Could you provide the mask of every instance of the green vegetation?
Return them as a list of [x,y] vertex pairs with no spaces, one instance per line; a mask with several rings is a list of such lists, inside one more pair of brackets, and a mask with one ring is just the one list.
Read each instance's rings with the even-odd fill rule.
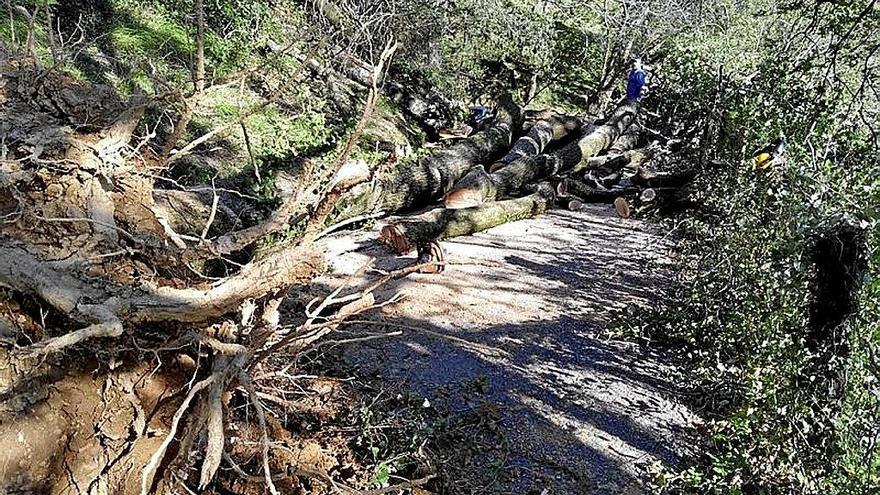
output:
[[[531,0],[404,1],[397,5],[341,0],[349,21],[327,20],[305,4],[224,0],[206,3],[205,63],[209,81],[176,148],[219,128],[217,136],[180,166],[187,181],[238,180],[265,201],[276,172],[305,157],[329,164],[360,109],[359,94],[348,107],[335,100],[332,85],[302,68],[307,57],[335,68],[340,45],[372,61],[391,33],[403,45],[393,61],[391,74],[461,102],[481,101],[504,89],[517,92],[519,100],[595,115],[618,96],[629,59],[641,55],[659,76],[645,105],[659,134],[683,139],[687,145],[680,162],[703,172],[689,194],[702,208],[677,215],[670,223],[684,240],[673,305],[620,323],[627,334],[646,337],[686,364],[694,396],[709,420],[703,456],[681,470],[657,467],[656,487],[669,492],[843,494],[880,491],[880,228],[880,156],[878,150],[880,11],[874,1],[718,0],[694,6],[671,2],[539,2]],[[67,57],[54,60],[45,18],[33,24],[36,58],[78,78],[111,85],[122,95],[180,93],[150,108],[148,120],[157,130],[157,143],[169,136],[193,90],[196,51],[193,2],[187,0],[110,0],[92,5],[50,4],[55,15],[65,20],[59,36],[70,41]],[[351,157],[376,165],[388,156],[376,150],[377,140],[420,146],[426,137],[390,100],[380,99],[372,122]],[[375,462],[375,485],[383,486],[398,469],[396,445],[376,432],[357,440]],[[766,172],[754,171],[748,162],[752,152],[784,132],[789,144],[784,161]],[[15,11],[0,24],[0,39],[21,49],[30,24]],[[420,428],[434,427],[429,414],[406,402]],[[20,2],[29,12],[43,12],[44,2]],[[376,420],[365,412],[358,420],[366,429]],[[253,170],[262,170],[267,184],[255,184]],[[70,19],[84,18],[81,34]],[[258,77],[247,72],[258,65],[263,69]],[[291,235],[282,231],[266,242]]]
[[[696,150],[692,159],[711,158],[722,165],[707,167],[692,194],[705,205],[705,214],[685,216],[685,265],[681,272],[677,305],[630,325],[629,330],[652,337],[689,362],[701,401],[709,403],[710,439],[703,466],[657,478],[669,490],[729,493],[874,493],[880,486],[880,457],[876,445],[880,415],[880,397],[877,393],[880,312],[877,304],[878,270],[878,203],[880,176],[873,117],[878,109],[876,93],[858,89],[873,73],[863,72],[870,59],[871,32],[880,21],[880,11],[855,2],[806,12],[803,5],[750,5],[714,31],[686,37],[665,55],[664,66],[672,66],[659,105],[667,112],[674,105],[689,105],[693,116],[715,115],[703,124],[717,147]],[[750,169],[750,152],[784,132],[789,144],[786,161],[765,174]],[[861,63],[835,67],[833,57]],[[848,33],[848,37],[830,36],[831,32]],[[846,295],[855,291],[850,308]]]

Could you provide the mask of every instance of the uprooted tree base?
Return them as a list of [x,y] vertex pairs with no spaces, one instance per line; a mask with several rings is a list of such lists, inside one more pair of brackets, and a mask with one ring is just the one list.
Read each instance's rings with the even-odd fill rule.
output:
[[[2,368],[0,372],[8,387],[0,390],[5,408],[0,413],[0,444],[3,448],[3,486],[27,493],[140,493],[141,471],[162,443],[189,383],[196,382],[207,354],[193,356],[184,349],[139,349],[123,343],[94,355],[76,351],[64,357],[77,365],[53,357],[43,364],[18,362],[18,369]],[[407,393],[381,393],[374,377],[357,375],[333,355],[324,352],[296,356],[277,356],[264,373],[254,375],[261,388],[257,393],[267,411],[265,417],[272,446],[270,465],[276,488],[280,493],[328,493],[335,483],[343,493],[365,493],[347,487],[369,485],[376,475],[371,445],[381,446],[381,455],[398,458],[398,475],[419,481],[421,486],[435,491],[443,482],[432,474],[461,468],[460,462],[443,462],[450,458],[471,457],[473,452],[456,450],[464,438],[486,437],[485,448],[492,448],[497,430],[465,417],[442,419],[438,410],[423,408],[423,398],[410,397]],[[208,493],[266,493],[261,456],[262,433],[254,418],[256,414],[244,387],[234,387],[220,397],[227,406],[221,419],[228,425],[227,446],[220,458],[220,475]],[[192,487],[191,472],[197,472],[202,459],[194,455],[162,466],[167,480],[150,488],[150,493],[174,489],[182,482]],[[182,429],[177,451],[199,443],[198,422],[208,419],[202,403]],[[363,441],[360,433],[379,423],[390,425],[381,436]],[[430,427],[439,420],[457,422],[452,432],[438,432]],[[429,452],[413,449],[410,440],[415,436],[425,440]]]
[[[323,253],[313,242],[254,245],[268,235],[287,229],[294,213],[303,207],[299,189],[262,223],[216,236],[207,236],[218,215],[217,191],[200,235],[178,233],[162,200],[157,178],[173,160],[152,152],[149,135],[138,142],[133,136],[146,111],[166,104],[161,97],[124,101],[108,89],[84,84],[25,59],[3,59],[0,124],[5,136],[0,172],[2,233],[0,237],[0,335],[6,346],[2,358],[0,445],[6,447],[2,471],[3,488],[51,493],[76,492],[152,493],[184,483],[202,489],[212,484],[221,465],[249,483],[264,483],[270,492],[289,491],[304,483],[317,486],[340,485],[352,493],[361,493],[330,477],[326,460],[302,460],[310,448],[275,420],[267,388],[268,363],[282,354],[290,364],[305,349],[351,318],[388,302],[374,300],[373,291],[384,282],[407,275],[418,268],[395,271],[365,287],[345,287],[315,300],[282,303],[324,269]],[[216,280],[200,273],[208,262],[225,264],[229,274]],[[353,474],[345,478],[361,487],[368,481]]]

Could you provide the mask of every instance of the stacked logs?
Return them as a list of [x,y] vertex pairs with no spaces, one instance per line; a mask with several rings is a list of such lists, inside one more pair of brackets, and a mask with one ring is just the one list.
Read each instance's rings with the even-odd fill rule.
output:
[[[647,145],[641,125],[635,123],[640,103],[624,100],[605,120],[582,124],[578,119],[548,111],[532,112],[528,128],[501,158],[493,160],[492,153],[485,153],[465,166],[465,161],[458,161],[455,174],[434,174],[442,177],[438,187],[408,203],[409,207],[427,207],[441,195],[444,206],[391,221],[380,231],[380,240],[400,255],[417,249],[421,262],[438,262],[431,271],[442,271],[442,252],[439,241],[488,229],[504,223],[536,216],[557,205],[576,211],[584,209],[586,203],[613,203],[619,216],[627,219],[636,209],[645,209],[669,197],[676,197],[682,186],[692,179],[694,174],[674,174],[658,172],[653,165],[661,155],[669,155],[657,142]],[[502,123],[514,121],[505,115],[519,115],[518,109],[511,110],[509,99],[501,99],[499,117]],[[454,146],[466,146],[466,140]],[[393,208],[388,213],[401,211]]]

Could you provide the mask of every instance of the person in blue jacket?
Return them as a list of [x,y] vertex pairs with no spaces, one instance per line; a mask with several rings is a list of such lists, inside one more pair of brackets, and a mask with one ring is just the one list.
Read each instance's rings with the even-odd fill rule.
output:
[[646,74],[642,67],[641,60],[639,59],[635,59],[632,64],[632,68],[629,73],[627,81],[627,99],[637,101],[641,99],[641,95],[646,79]]

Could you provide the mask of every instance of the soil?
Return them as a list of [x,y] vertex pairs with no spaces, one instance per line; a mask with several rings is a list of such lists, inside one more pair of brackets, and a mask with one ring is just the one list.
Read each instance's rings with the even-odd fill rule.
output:
[[[506,454],[495,484],[483,493],[600,494],[636,494],[649,492],[648,467],[661,463],[672,467],[691,454],[693,432],[699,420],[675,395],[677,372],[662,356],[632,343],[608,340],[604,331],[615,317],[639,308],[665,304],[675,241],[659,226],[645,221],[617,218],[611,206],[597,205],[580,212],[554,211],[537,218],[506,224],[475,235],[444,241],[448,266],[442,274],[415,274],[385,287],[385,297],[400,293],[405,299],[383,309],[384,330],[378,324],[364,325],[353,333],[402,332],[400,336],[347,344],[343,353],[350,364],[425,398],[430,406],[448,413],[473,410],[473,397],[465,391],[477,388],[498,418]],[[332,273],[318,281],[328,288],[378,277],[381,272],[412,263],[414,254],[398,258],[376,241],[381,224],[367,231],[334,235],[328,242]],[[470,468],[475,479],[484,478],[491,465],[476,463]],[[372,258],[374,267],[357,276],[357,269]],[[452,493],[470,493],[475,491],[460,487]]]

